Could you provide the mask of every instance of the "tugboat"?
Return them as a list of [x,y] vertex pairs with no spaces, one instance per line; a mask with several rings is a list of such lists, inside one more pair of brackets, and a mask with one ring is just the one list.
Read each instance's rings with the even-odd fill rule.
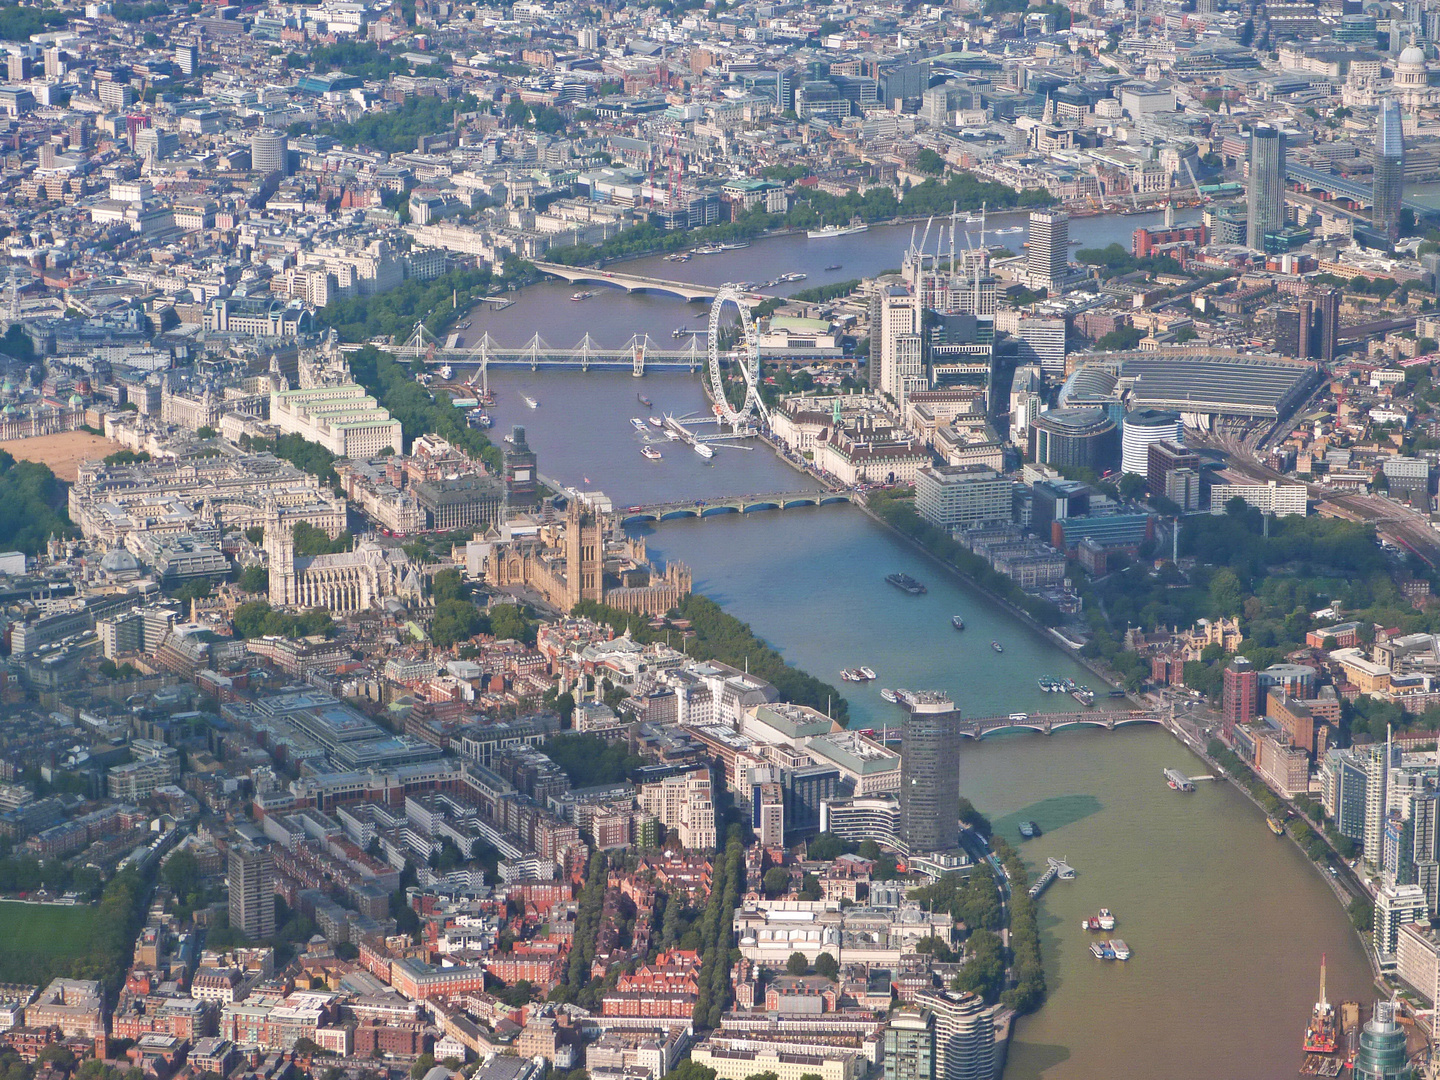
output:
[[842,264],[831,264],[824,267],[825,271],[834,271],[839,270],[843,268]]
[[1322,960],[1319,998],[1314,1007],[1311,1019],[1305,1033],[1303,1048],[1306,1053],[1331,1054],[1337,1050],[1337,1027],[1334,1009],[1326,1000],[1326,970],[1325,957],[1322,953]]
[[965,623],[963,619],[960,615],[953,615],[951,619],[953,628],[959,631],[963,631],[965,628]]
[[1082,930],[1089,932],[1098,932],[1101,928],[1097,917],[1091,916],[1081,920]]
[[991,645],[992,649],[997,653],[1003,653],[1003,646],[996,640],[992,640]]
[[885,581],[911,595],[920,595],[927,592],[926,586],[907,574],[901,573],[894,573],[886,576]]
[[661,460],[662,456],[661,452],[650,446],[646,446],[641,448],[641,455],[650,460]]
[[638,402],[648,408],[653,406],[653,402],[647,397],[637,394],[637,398]]
[[1266,821],[1267,826],[1274,835],[1279,836],[1285,835],[1285,830],[1282,823],[1272,816],[1267,816]]

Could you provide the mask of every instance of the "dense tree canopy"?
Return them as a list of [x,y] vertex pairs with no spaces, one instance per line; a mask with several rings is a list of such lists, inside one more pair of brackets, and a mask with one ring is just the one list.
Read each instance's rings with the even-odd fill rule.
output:
[[267,601],[253,601],[240,605],[236,610],[232,621],[236,635],[247,639],[273,635],[294,638],[319,635],[328,637],[334,634],[335,627],[329,611],[319,608],[311,609],[298,615],[291,615],[272,609]]
[[16,460],[8,453],[0,450],[0,550],[20,550],[30,556],[43,552],[49,537],[68,535],[72,530],[65,507],[65,489],[46,465]]

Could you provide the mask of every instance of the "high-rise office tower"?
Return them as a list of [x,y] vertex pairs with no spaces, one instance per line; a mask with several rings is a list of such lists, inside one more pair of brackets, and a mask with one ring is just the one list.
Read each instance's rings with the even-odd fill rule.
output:
[[909,706],[910,714],[903,724],[900,803],[902,832],[911,853],[953,851],[958,845],[959,821],[959,746],[962,736],[962,716],[946,695],[929,692],[914,694]]
[[1319,359],[1328,364],[1334,361],[1337,349],[1339,324],[1339,308],[1340,294],[1338,290],[1328,289],[1319,296],[1320,352]]
[[1271,125],[1261,124],[1252,129],[1249,152],[1249,165],[1247,219],[1247,245],[1253,250],[1265,252],[1266,235],[1279,232],[1284,223],[1285,135]]
[[783,66],[776,70],[776,107],[781,111],[789,110],[794,108],[794,97],[797,78],[797,72],[795,68],[788,66]]
[[1068,228],[1069,218],[1065,212],[1031,212],[1029,220],[1029,241],[1027,269],[1032,287],[1052,289],[1067,278],[1069,241]]
[[199,54],[198,47],[192,43],[179,43],[175,49],[175,62],[183,75],[195,75],[199,65]]
[[1384,98],[1381,103],[1377,127],[1374,156],[1373,205],[1372,223],[1376,232],[1393,242],[1399,238],[1399,223],[1403,194],[1405,165],[1401,114],[1398,103],[1392,98]]
[[230,848],[228,876],[228,900],[230,925],[253,940],[271,937],[275,932],[275,899],[273,881],[273,859],[268,849],[237,840]]
[[277,172],[288,176],[288,142],[284,133],[271,130],[263,130],[255,133],[251,138],[251,169],[265,176]]

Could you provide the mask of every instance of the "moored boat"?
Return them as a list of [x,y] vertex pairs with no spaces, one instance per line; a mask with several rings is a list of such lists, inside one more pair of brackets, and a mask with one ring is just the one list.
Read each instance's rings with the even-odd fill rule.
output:
[[1097,921],[1101,929],[1106,930],[1113,930],[1116,925],[1116,919],[1113,913],[1107,908],[1102,907],[1097,914]]
[[1127,944],[1121,939],[1112,939],[1107,943],[1114,959],[1121,961],[1127,961],[1131,956],[1131,951]]
[[663,429],[664,423],[661,418],[655,416],[651,416],[647,418],[648,423],[653,427],[657,429]]
[[877,678],[876,673],[869,667],[862,666],[858,670],[865,681],[872,681]]
[[881,698],[890,703],[898,703],[899,699],[895,691],[888,688],[881,688],[880,693]]
[[1028,839],[1039,835],[1039,826],[1032,820],[1027,819],[1020,822],[1018,826],[1019,831],[1022,837]]
[[714,458],[714,453],[713,449],[704,443],[696,442],[693,447],[696,453],[707,460]]
[[926,587],[920,582],[907,574],[901,573],[893,573],[885,577],[885,581],[911,595],[921,595],[927,591]]
[[661,460],[662,454],[657,450],[650,446],[646,446],[641,449],[642,456],[650,460]]
[[843,268],[843,264],[831,264],[823,268],[827,271],[834,271],[839,270]]
[[635,429],[642,432],[646,430],[646,426],[645,421],[637,417],[631,417],[630,422]]
[[652,400],[643,395],[637,394],[637,398],[638,402],[648,408],[653,406]]
[[1270,831],[1277,836],[1282,836],[1286,833],[1283,824],[1272,816],[1267,816],[1266,820],[1266,824]]

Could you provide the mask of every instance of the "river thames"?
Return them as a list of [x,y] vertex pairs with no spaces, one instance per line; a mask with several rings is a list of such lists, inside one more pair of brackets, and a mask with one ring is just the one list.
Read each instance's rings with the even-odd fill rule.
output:
[[[1192,795],[1170,791],[1160,773],[1169,766],[1199,776],[1205,765],[1165,731],[1146,726],[1110,733],[1080,729],[1052,736],[1006,735],[962,748],[960,789],[1035,866],[1051,854],[1069,859],[1079,877],[1052,886],[1039,903],[1049,999],[1038,1013],[1020,1020],[1005,1071],[1006,1080],[1111,1080],[1115,1077],[1288,1078],[1300,1063],[1300,1040],[1318,988],[1320,954],[1328,954],[1330,999],[1369,1001],[1372,979],[1358,940],[1328,885],[1291,842],[1270,835],[1261,813],[1229,785],[1200,782]],[[946,690],[969,716],[1078,706],[1065,697],[1039,692],[1035,679],[1044,673],[1101,686],[1050,639],[1032,631],[851,506],[838,505],[674,521],[643,528],[653,557],[690,564],[697,589],[717,600],[800,667],[844,688],[853,726],[878,728],[900,722],[900,711],[879,698],[879,686]],[[628,417],[650,413],[699,413],[705,406],[698,375],[492,371],[497,432],[522,422],[546,476],[612,497],[616,505],[814,486],[763,448],[721,448],[709,464],[677,443],[661,444],[662,461],[645,460]],[[523,291],[516,306],[487,315],[504,344],[522,342],[538,329],[552,345],[578,339],[588,328],[605,344],[622,344],[643,314],[655,334],[703,310],[663,296],[611,295],[572,305],[566,288],[545,284]],[[845,263],[844,278],[897,265],[910,232],[907,227],[817,243],[855,246],[814,260]],[[804,238],[786,237],[709,258],[736,262],[715,272],[726,280],[804,268]],[[1114,910],[1134,957],[1125,965],[1094,960],[1079,921],[1103,905]],[[1075,235],[1089,244],[1123,241],[1146,217],[1076,221]],[[882,582],[891,571],[907,572],[928,584],[928,594],[911,598]],[[876,669],[878,682],[858,687],[839,683],[839,669],[863,664]],[[1021,843],[1016,825],[1026,817],[1040,824],[1043,836]],[[677,279],[703,260],[659,265]],[[967,630],[952,630],[950,615],[963,614]],[[539,400],[533,411],[520,402],[522,392]],[[890,233],[880,252],[859,254]]]
[[[681,329],[704,331],[709,306],[699,303],[686,304],[664,293],[630,293],[600,284],[575,285],[548,279],[512,295],[516,302],[503,310],[482,303],[469,313],[470,326],[461,332],[462,346],[474,346],[486,331],[500,348],[523,347],[536,332],[547,345],[565,350],[574,347],[588,332],[600,347],[619,348],[635,334],[650,335],[654,348],[688,348],[689,338],[675,339],[674,332]],[[925,231],[925,222],[872,227],[865,233],[810,241],[803,233],[762,239],[747,248],[710,255],[695,255],[686,263],[668,262],[661,255],[611,264],[617,272],[715,286],[725,282],[767,280],[787,271],[806,274],[806,279],[766,290],[769,295],[788,295],[818,286],[862,278],[898,268],[913,233],[918,239]],[[1116,241],[1128,250],[1134,229],[1159,226],[1162,213],[1075,219],[1070,224],[1070,236],[1086,247],[1101,247]],[[1026,213],[988,216],[986,243],[1004,245],[1018,254],[1026,237]],[[1177,222],[1198,220],[1198,210],[1177,210]],[[980,242],[979,224],[965,225],[972,245]],[[569,299],[577,290],[594,292],[588,300],[576,302]],[[940,223],[936,221],[927,249],[933,252]],[[957,226],[956,249],[965,247]],[[996,234],[995,229],[1019,230]]]

